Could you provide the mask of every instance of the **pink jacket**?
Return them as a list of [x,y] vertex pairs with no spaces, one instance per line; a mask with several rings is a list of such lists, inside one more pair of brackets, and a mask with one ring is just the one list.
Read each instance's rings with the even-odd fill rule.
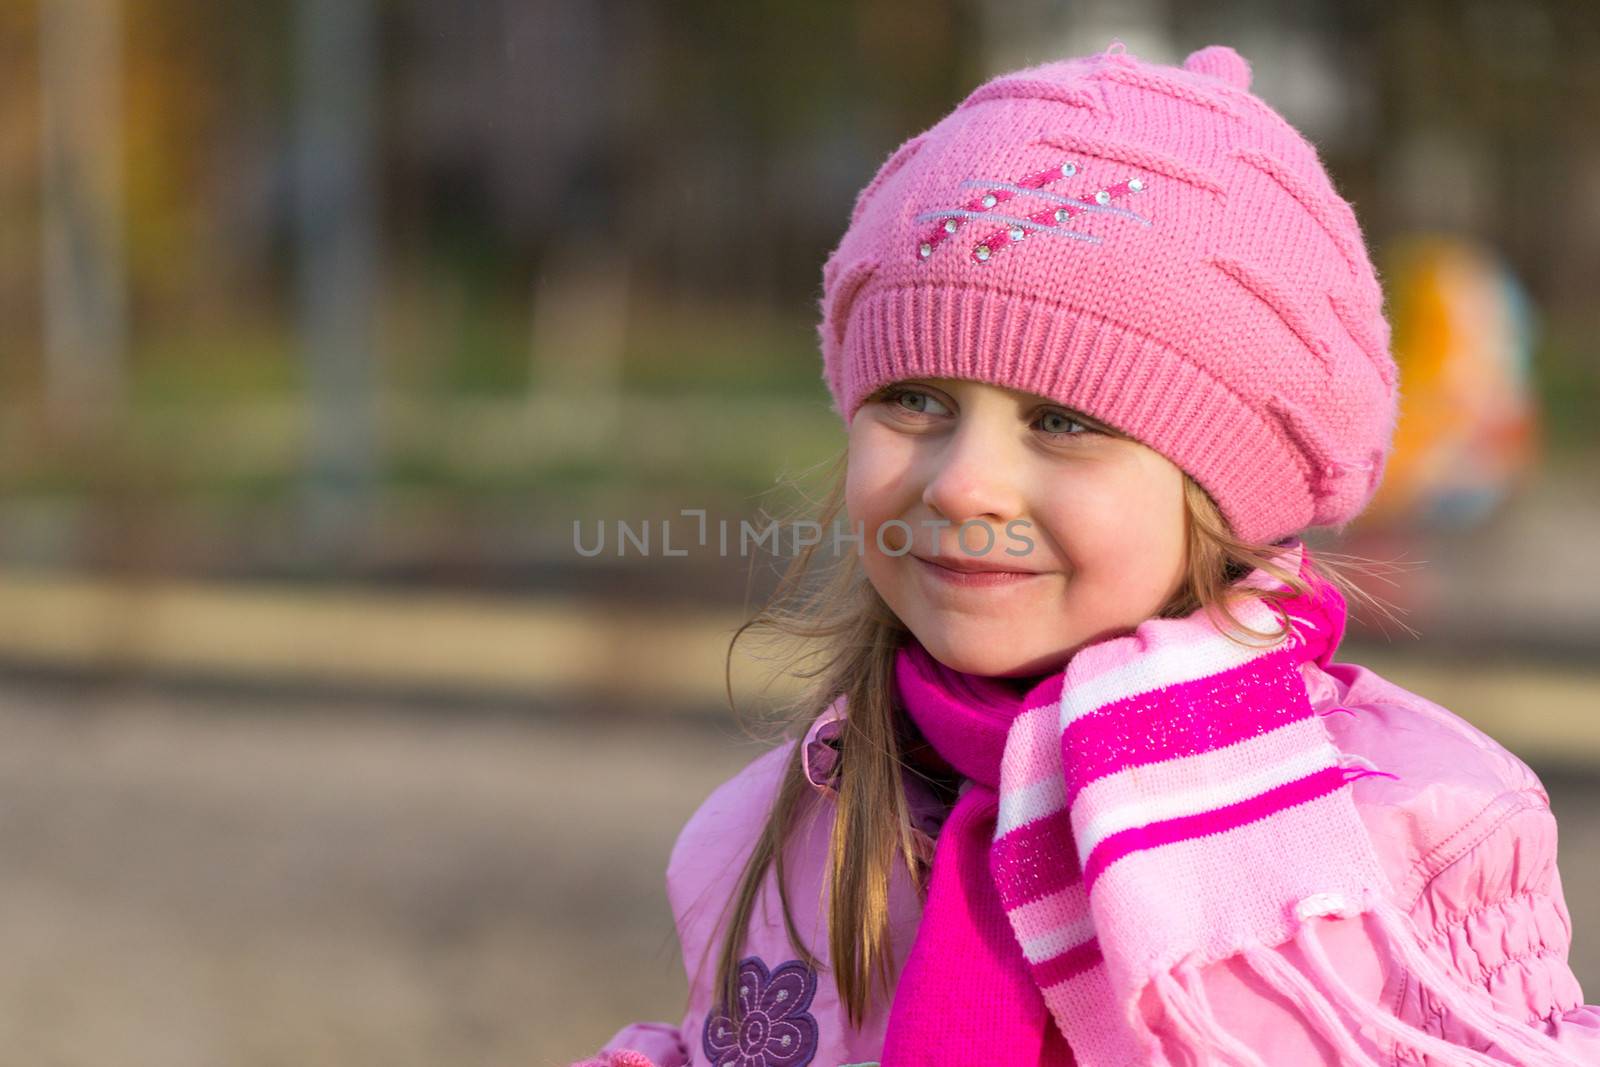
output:
[[[1588,1006],[1567,961],[1571,928],[1556,862],[1557,829],[1543,786],[1526,764],[1459,717],[1353,663],[1302,668],[1315,710],[1346,709],[1323,717],[1337,746],[1398,777],[1366,776],[1353,783],[1354,799],[1405,907],[1436,950],[1466,981],[1487,990],[1502,1010],[1554,1036],[1582,1062],[1600,1063],[1600,1006]],[[760,756],[712,793],[681,831],[665,879],[691,985],[687,1013],[679,1024],[637,1023],[619,1030],[602,1051],[633,1049],[648,1054],[659,1067],[838,1067],[877,1061],[889,1013],[882,1000],[861,1028],[850,1027],[826,966],[814,972],[798,960],[787,939],[772,872],[756,906],[741,974],[756,986],[757,1009],[736,1034],[711,1004],[718,912],[731,894],[795,741],[789,741]],[[1207,996],[1221,1022],[1271,1064],[1336,1064],[1334,1052],[1235,959],[1204,970]],[[821,795],[817,818],[793,841],[790,904],[806,944],[827,963],[826,911],[819,908],[832,811],[830,722],[843,714],[842,701],[817,718],[805,738],[807,774]],[[1387,1004],[1404,1019],[1458,1045],[1499,1053],[1387,970],[1362,920],[1330,920],[1323,942],[1351,988]],[[921,909],[904,870],[897,870],[890,897],[898,969],[914,939]],[[907,776],[920,843],[930,854],[942,815],[938,804]],[[1418,1063],[1380,1044],[1384,1064]]]

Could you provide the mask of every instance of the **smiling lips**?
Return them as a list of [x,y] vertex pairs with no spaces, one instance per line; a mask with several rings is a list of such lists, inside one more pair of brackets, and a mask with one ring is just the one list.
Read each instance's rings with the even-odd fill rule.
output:
[[1040,572],[1009,569],[1002,563],[981,558],[967,557],[941,557],[929,558],[914,556],[919,568],[937,580],[951,585],[970,587],[990,587],[1016,584],[1041,576]]

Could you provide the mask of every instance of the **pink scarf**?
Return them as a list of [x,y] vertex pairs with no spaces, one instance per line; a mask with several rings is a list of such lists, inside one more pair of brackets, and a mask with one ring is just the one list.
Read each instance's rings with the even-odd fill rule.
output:
[[[1448,1044],[1359,999],[1334,972],[1315,934],[1318,917],[1374,914],[1393,957],[1462,1018],[1536,1064],[1572,1063],[1548,1038],[1493,1012],[1422,952],[1354,807],[1350,782],[1375,770],[1348,764],[1310,704],[1300,668],[1306,660],[1329,664],[1345,628],[1345,602],[1337,590],[1312,576],[1296,540],[1280,559],[1319,591],[1284,604],[1293,635],[1274,646],[1245,647],[1227,638],[1204,614],[1145,621],[1131,633],[1079,649],[1066,668],[1028,687],[952,671],[913,640],[899,652],[895,680],[906,711],[939,754],[969,780],[939,835],[922,922],[896,991],[882,1056],[882,1067],[961,1067],[983,1064],[1113,1067],[1170,1063],[1157,1030],[1200,1063],[1262,1061],[1217,1023],[1205,1001],[1198,969],[1239,954],[1352,1064],[1377,1063],[1335,1014],[1328,997],[1371,1028],[1446,1065],[1502,1062]],[[1280,622],[1272,607],[1254,599],[1235,612],[1252,629],[1275,633]],[[1270,947],[1297,940],[1316,969],[1321,989]],[[1151,989],[1163,1018],[1148,1022],[1140,1005]],[[1244,582],[1268,589],[1280,584],[1259,569]]]

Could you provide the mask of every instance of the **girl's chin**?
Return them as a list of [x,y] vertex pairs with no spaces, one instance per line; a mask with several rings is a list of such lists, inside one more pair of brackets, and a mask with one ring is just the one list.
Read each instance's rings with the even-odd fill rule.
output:
[[1045,651],[1032,655],[1020,655],[1024,642],[1009,640],[1006,636],[996,637],[991,630],[987,635],[942,633],[936,636],[919,637],[919,641],[941,662],[958,671],[983,677],[1034,678],[1050,673],[1066,662],[1066,653],[1053,654]]

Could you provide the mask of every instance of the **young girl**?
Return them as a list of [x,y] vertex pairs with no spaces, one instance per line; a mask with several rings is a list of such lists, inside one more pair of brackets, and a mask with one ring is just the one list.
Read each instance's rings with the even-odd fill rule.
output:
[[[791,737],[715,791],[680,834],[666,873],[692,993],[682,1023],[626,1026],[590,1064],[717,1067],[1219,1064],[1600,1064],[1600,1007],[1588,1006],[1566,961],[1570,937],[1547,795],[1526,765],[1453,713],[1354,664],[1335,662],[1352,586],[1299,538],[1310,527],[1344,525],[1364,508],[1381,481],[1399,401],[1380,289],[1356,219],[1306,140],[1250,92],[1248,65],[1229,47],[1205,47],[1176,68],[1139,61],[1116,42],[1104,53],[1000,75],[894,153],[858,197],[847,233],[825,267],[820,330],[827,384],[848,431],[846,472],[820,520],[839,562],[831,584],[753,621],[825,642],[813,696]],[[814,549],[797,558],[779,598],[797,594]]]

